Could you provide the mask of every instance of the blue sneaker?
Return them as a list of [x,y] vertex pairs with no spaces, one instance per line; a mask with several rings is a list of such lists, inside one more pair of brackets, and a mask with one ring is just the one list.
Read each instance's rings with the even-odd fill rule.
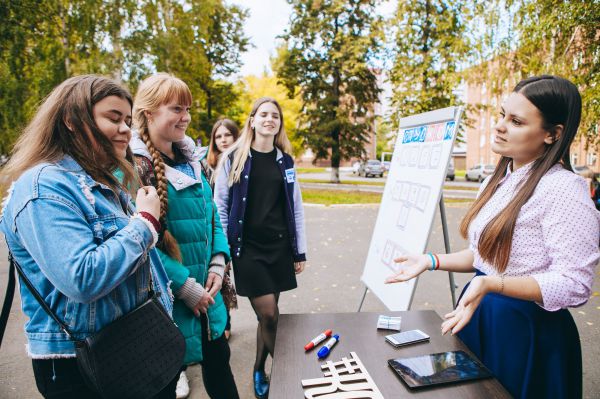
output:
[[264,371],[254,371],[254,391],[256,399],[266,399],[268,394],[269,386],[269,381]]

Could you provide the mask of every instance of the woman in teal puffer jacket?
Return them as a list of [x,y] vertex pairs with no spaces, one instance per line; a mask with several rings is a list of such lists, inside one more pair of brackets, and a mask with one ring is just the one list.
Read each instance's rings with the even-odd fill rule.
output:
[[137,132],[130,143],[142,181],[146,184],[155,186],[161,200],[161,225],[166,226],[157,245],[175,297],[173,317],[186,339],[187,348],[184,364],[202,362],[203,381],[210,398],[239,398],[229,363],[230,349],[223,333],[228,315],[220,291],[225,265],[229,260],[229,250],[212,197],[212,191],[199,163],[203,156],[185,132],[190,121],[189,108],[193,100],[187,84],[172,75],[162,73],[151,76],[141,83],[134,102],[134,122]]

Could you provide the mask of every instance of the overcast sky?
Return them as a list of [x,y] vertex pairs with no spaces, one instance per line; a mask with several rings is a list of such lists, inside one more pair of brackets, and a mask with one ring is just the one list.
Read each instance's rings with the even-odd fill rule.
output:
[[[284,33],[284,31],[288,24],[291,11],[291,6],[284,0],[229,0],[228,2],[232,4],[236,4],[249,9],[250,15],[245,27],[246,34],[250,37],[251,43],[255,46],[245,53],[242,57],[243,65],[239,75],[244,76],[252,74],[259,75],[266,69],[270,72],[270,65],[269,58],[274,54],[276,45],[276,37]],[[393,12],[395,1],[386,0],[379,7],[380,13],[385,16],[389,16]]]

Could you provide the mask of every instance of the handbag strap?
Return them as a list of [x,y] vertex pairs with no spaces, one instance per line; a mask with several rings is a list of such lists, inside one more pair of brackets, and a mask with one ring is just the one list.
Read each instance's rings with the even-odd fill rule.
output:
[[[27,277],[18,263],[14,258],[11,251],[9,249],[9,260],[12,270],[16,269],[19,275],[31,293],[40,305],[49,316],[59,325],[61,329],[70,339],[75,341],[75,339],[65,323],[59,319],[53,311],[52,311]],[[13,275],[11,270],[11,276]]]
[[0,348],[2,342],[4,333],[7,325],[9,316],[13,301],[16,282],[15,280],[14,267],[11,261],[9,270],[7,287],[2,309],[0,316]]

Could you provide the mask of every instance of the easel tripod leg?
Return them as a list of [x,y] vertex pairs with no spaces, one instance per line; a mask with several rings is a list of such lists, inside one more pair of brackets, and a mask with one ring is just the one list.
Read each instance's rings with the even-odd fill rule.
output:
[[[443,194],[441,194],[439,204],[442,226],[444,242],[445,249],[446,253],[451,253],[448,231],[445,209],[444,202]],[[454,276],[452,272],[448,272],[449,276],[450,289],[451,293],[452,303],[453,308],[456,308],[456,297],[455,290],[456,286],[455,285]]]

